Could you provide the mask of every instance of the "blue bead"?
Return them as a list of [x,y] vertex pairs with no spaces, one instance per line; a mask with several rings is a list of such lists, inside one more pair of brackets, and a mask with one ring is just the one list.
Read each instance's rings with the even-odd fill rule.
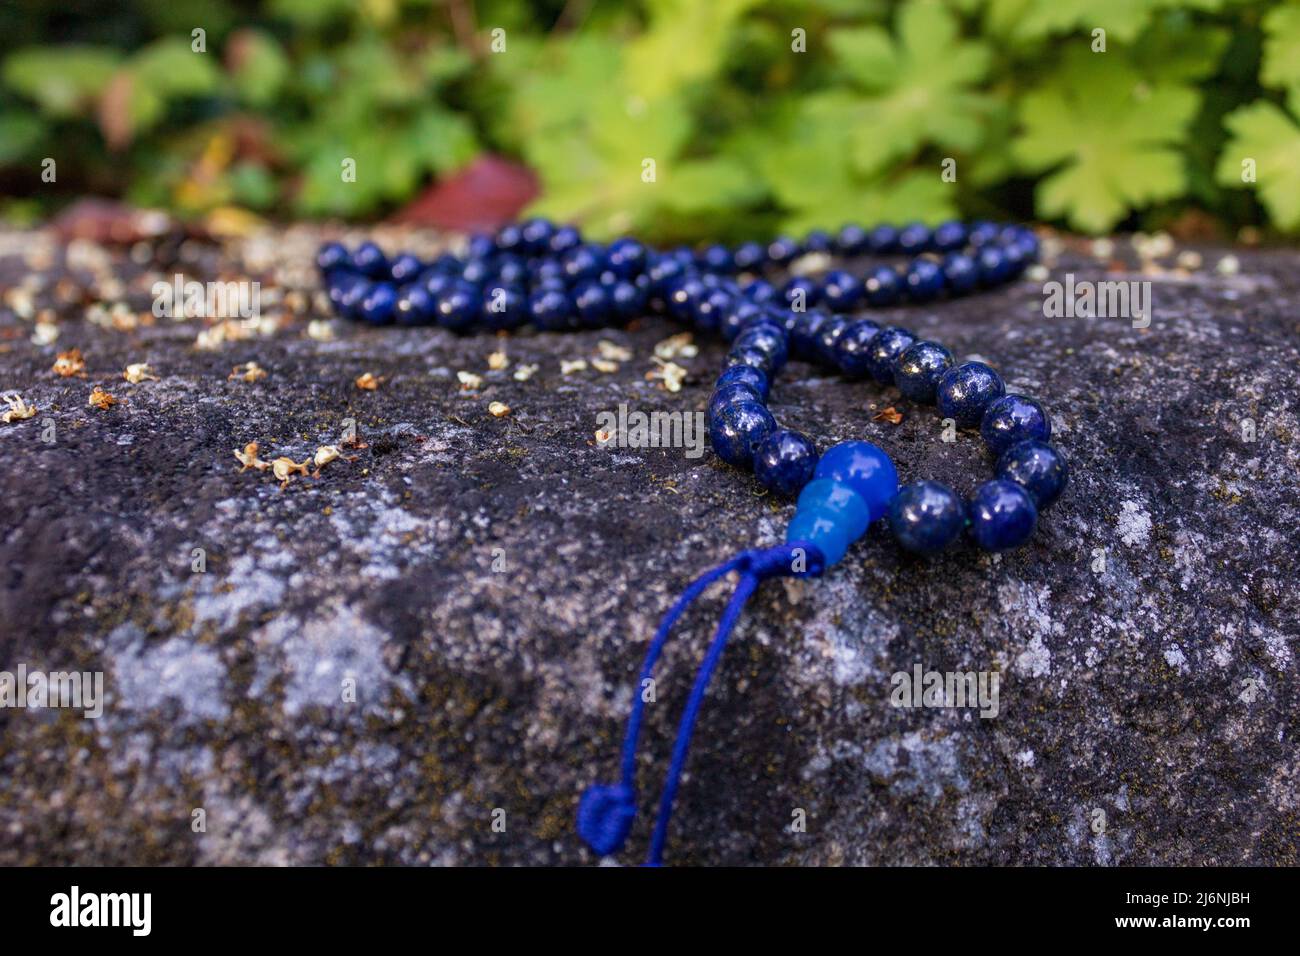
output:
[[791,354],[801,359],[810,360],[817,356],[817,338],[823,325],[828,319],[827,313],[819,310],[811,310],[806,312],[796,314],[790,333],[790,342]]
[[903,228],[900,232],[898,238],[898,248],[903,254],[912,255],[926,251],[930,246],[932,239],[932,233],[930,229],[921,223],[912,223]]
[[549,248],[552,254],[560,255],[582,244],[582,238],[580,232],[572,226],[559,226],[549,240]]
[[525,261],[514,255],[504,255],[497,258],[493,263],[492,276],[500,284],[513,286],[525,284],[530,274],[528,267]]
[[798,243],[789,237],[779,237],[769,244],[767,250],[767,257],[770,262],[779,265],[785,265],[792,261],[800,255],[801,251]]
[[711,291],[697,274],[685,274],[670,283],[666,297],[669,314],[680,322],[694,322],[696,303]]
[[805,542],[816,546],[820,550],[824,558],[826,567],[833,565],[843,558],[851,542],[845,529],[837,520],[835,516],[827,512],[810,510],[797,510],[787,527],[786,538],[787,543]]
[[829,234],[823,230],[812,230],[807,235],[803,244],[804,249],[809,252],[816,253],[827,253],[831,251],[832,247],[832,240]]
[[868,350],[872,341],[880,331],[880,326],[873,321],[864,319],[851,322],[839,337],[835,345],[836,364],[846,375],[857,378],[863,377],[868,374],[869,359]]
[[640,273],[646,267],[647,251],[643,244],[632,238],[620,238],[609,245],[607,252],[607,257],[609,268],[622,278],[630,278]]
[[735,267],[738,271],[752,271],[763,264],[766,254],[764,248],[757,242],[747,242],[737,247],[733,255],[733,260]]
[[364,293],[358,290],[369,285],[368,281],[354,273],[337,270],[330,275],[327,293],[334,312],[340,316],[351,318],[350,310],[354,304],[358,304]]
[[933,239],[933,247],[939,252],[949,252],[963,247],[967,240],[967,229],[961,222],[949,221],[940,225],[934,230]]
[[476,286],[481,286],[495,273],[495,266],[493,260],[483,259],[472,259],[464,263],[460,278],[464,281]]
[[764,313],[761,307],[752,302],[743,300],[733,301],[730,308],[723,314],[719,328],[719,332],[725,340],[732,341],[737,337],[744,326],[749,320],[759,317]]
[[973,427],[979,424],[988,405],[1006,392],[1001,377],[991,368],[982,362],[967,362],[950,369],[941,377],[936,388],[936,401],[942,416],[954,419],[959,427]]
[[942,268],[934,261],[924,258],[912,260],[906,271],[905,280],[907,294],[912,301],[919,302],[929,301],[937,297],[943,290],[945,281]]
[[1023,487],[1011,481],[996,479],[981,485],[972,497],[968,510],[971,535],[980,547],[991,552],[1003,551],[1020,545],[1030,537],[1036,524],[1037,510],[1032,499]]
[[361,304],[370,291],[374,284],[369,280],[358,276],[342,282],[338,285],[339,291],[337,302],[338,313],[355,321],[361,321]]
[[610,285],[608,289],[615,316],[623,322],[637,317],[645,312],[647,305],[647,294],[645,289],[633,282],[625,280],[619,280]]
[[571,283],[597,279],[605,266],[605,258],[603,252],[599,247],[589,244],[583,244],[564,253],[560,260],[566,279]]
[[861,280],[849,273],[841,270],[834,270],[823,276],[822,299],[826,306],[834,311],[845,312],[853,310],[865,295],[865,288]]
[[833,368],[837,368],[837,353],[838,341],[851,323],[846,319],[837,315],[828,315],[818,328],[814,350],[814,357],[820,362]]
[[1027,440],[1036,440],[1045,442],[1050,439],[1051,431],[1050,419],[1037,401],[1020,395],[1008,394],[991,402],[985,411],[981,424],[981,434],[989,450],[996,456],[1013,446]]
[[530,296],[529,305],[532,321],[539,329],[555,331],[573,328],[576,324],[576,314],[572,300],[567,293],[554,289],[547,289],[540,291],[536,291]]
[[779,429],[774,431],[757,446],[754,457],[755,474],[760,483],[770,490],[781,495],[791,496],[799,492],[808,482],[812,476],[818,456],[814,444],[800,433],[791,430]]
[[894,379],[894,362],[903,351],[916,341],[916,337],[908,330],[897,327],[886,327],[876,334],[868,346],[866,362],[867,370],[876,381],[882,384],[892,384]]
[[767,375],[755,368],[744,365],[739,365],[729,368],[720,375],[715,385],[715,389],[719,390],[728,385],[737,384],[745,385],[754,390],[762,402],[766,402],[770,393],[770,383]]
[[818,303],[820,295],[820,288],[817,282],[807,276],[799,276],[791,279],[781,288],[779,299],[796,311],[805,311]]
[[493,330],[515,330],[526,324],[531,316],[527,297],[521,288],[506,285],[487,288],[480,315],[484,326]]
[[598,328],[608,323],[612,311],[608,293],[604,287],[596,282],[587,281],[576,286],[573,292],[573,302],[581,327]]
[[[494,237],[482,234],[478,234],[471,237],[468,247],[467,258],[488,258],[494,255],[497,251]],[[443,253],[436,262],[442,267],[447,268],[456,258],[447,253]],[[458,264],[455,271],[459,271]]]
[[857,256],[865,252],[868,246],[868,233],[858,225],[848,224],[841,228],[836,237],[836,248],[839,254],[846,256]]
[[316,256],[316,264],[318,269],[324,276],[336,270],[349,270],[353,268],[352,260],[344,246],[338,242],[329,242],[322,245],[319,249]]
[[399,288],[395,315],[395,319],[399,324],[409,326],[425,325],[432,322],[434,311],[434,299],[422,285],[411,284]]
[[1053,447],[1045,443],[1030,440],[1011,447],[1000,456],[996,466],[996,473],[999,478],[1014,482],[1025,488],[1040,511],[1047,508],[1060,496],[1068,481],[1069,468],[1063,456]]
[[945,283],[951,294],[963,294],[975,288],[979,281],[979,271],[975,261],[971,256],[958,252],[954,252],[945,257],[942,266]]
[[763,403],[761,397],[753,387],[744,383],[736,382],[723,386],[717,387],[710,397],[707,408],[706,419],[708,426],[712,427],[716,419],[730,406],[744,402],[754,402]]
[[778,290],[769,282],[763,279],[755,279],[747,284],[741,292],[750,302],[761,305],[775,302],[779,296]]
[[830,478],[848,485],[858,492],[868,507],[870,521],[875,521],[884,514],[898,487],[897,471],[892,461],[884,451],[873,444],[862,441],[851,441],[834,445],[822,455],[815,472],[815,478]]
[[991,286],[1004,282],[1011,275],[1011,267],[1003,250],[995,244],[981,246],[977,254],[976,260],[979,271],[981,284]]
[[382,325],[392,323],[397,301],[396,291],[392,285],[386,282],[376,282],[360,302],[359,315],[362,321],[372,325]]
[[898,300],[902,286],[902,281],[897,272],[890,266],[880,266],[871,272],[865,281],[864,286],[868,303],[874,306],[882,307],[894,304]]
[[784,365],[788,357],[788,342],[784,329],[765,323],[748,325],[734,341],[733,348],[756,348],[769,354],[778,368]]
[[714,333],[719,330],[723,317],[734,305],[735,299],[730,293],[720,288],[714,288],[695,301],[692,320],[697,330],[703,333]]
[[459,279],[442,291],[435,301],[434,317],[440,326],[456,331],[463,331],[469,328],[480,315],[483,303],[482,297],[476,286]]
[[393,260],[390,266],[390,275],[393,281],[402,284],[413,281],[424,271],[424,264],[415,256],[409,253],[403,253]]
[[936,385],[953,363],[953,356],[947,348],[935,342],[919,341],[910,345],[899,354],[893,365],[894,383],[903,395],[916,402],[933,403],[936,397]]
[[520,225],[515,222],[504,226],[499,230],[495,238],[495,244],[498,250],[508,252],[523,251],[524,245],[523,231]]
[[875,254],[886,254],[896,252],[898,248],[899,231],[896,227],[888,225],[876,226],[868,235],[868,250]]
[[731,251],[725,245],[716,244],[708,247],[701,252],[698,258],[698,263],[702,268],[711,272],[722,273],[734,271],[735,266]]
[[522,246],[529,254],[541,254],[549,250],[551,239],[555,236],[556,228],[549,220],[540,217],[530,219],[524,222],[521,227]]
[[889,511],[889,525],[900,546],[911,552],[925,555],[937,553],[956,539],[966,525],[966,506],[960,495],[945,485],[930,481],[920,481],[903,486],[891,503]]
[[760,443],[775,429],[775,422],[765,407],[756,401],[741,401],[727,406],[715,419],[710,428],[710,440],[715,453],[727,463],[740,467],[748,467],[752,464],[754,452]]
[[977,248],[995,241],[1001,229],[997,224],[986,221],[977,221],[971,224],[968,236],[968,243],[972,246]]
[[354,268],[364,275],[372,279],[382,279],[390,277],[390,268],[386,257],[382,251],[375,243],[367,241],[359,245],[352,256]]
[[807,483],[798,497],[797,510],[818,512],[831,515],[852,543],[865,534],[871,522],[870,509],[861,496],[848,484],[826,478],[817,478]]
[[758,369],[770,378],[774,376],[780,369],[780,364],[775,361],[775,357],[768,352],[756,347],[743,346],[734,346],[727,354],[725,367],[728,368],[739,365],[745,365]]

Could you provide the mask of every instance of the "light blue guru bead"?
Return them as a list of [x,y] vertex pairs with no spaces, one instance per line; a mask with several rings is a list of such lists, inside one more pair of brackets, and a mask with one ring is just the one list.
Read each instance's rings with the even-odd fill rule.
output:
[[851,543],[863,536],[870,522],[868,508],[859,494],[849,485],[829,479],[816,479],[805,485],[797,500],[797,511],[816,511],[831,514],[845,530]]
[[873,522],[883,516],[898,490],[898,476],[893,462],[883,450],[871,443],[862,441],[851,441],[837,444],[828,449],[819,460],[813,479],[830,479],[847,485],[859,494],[868,507],[869,521]]
[[787,528],[786,543],[806,542],[815,545],[822,553],[827,567],[836,563],[843,557],[851,542],[846,524],[840,515],[828,511],[798,509]]

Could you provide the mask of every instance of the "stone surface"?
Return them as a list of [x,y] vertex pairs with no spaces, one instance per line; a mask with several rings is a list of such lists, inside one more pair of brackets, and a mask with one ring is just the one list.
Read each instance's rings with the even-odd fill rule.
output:
[[[0,385],[39,407],[35,418],[0,427],[0,669],[103,670],[108,701],[97,721],[63,710],[0,710],[0,863],[592,864],[571,828],[580,789],[615,776],[622,725],[645,643],[672,598],[697,571],[746,546],[776,543],[793,509],[708,453],[598,446],[593,435],[604,410],[702,410],[725,345],[703,340],[680,393],[647,379],[654,345],[678,330],[665,319],[644,319],[629,330],[461,339],[441,331],[336,327],[332,342],[306,334],[318,307],[291,294],[287,316],[209,350],[195,347],[203,320],[132,325],[88,309],[80,289],[148,311],[150,273],[262,278],[264,317],[281,313],[280,286],[311,288],[309,228],[215,244],[171,238],[116,251],[80,243],[70,251],[77,284],[56,285],[69,251],[45,234],[0,233]],[[751,603],[709,695],[678,803],[667,859],[676,864],[1300,864],[1300,750],[1297,746],[1300,256],[1288,250],[1238,252],[1238,274],[1215,270],[1224,250],[1206,250],[1203,269],[1151,274],[1154,317],[1145,331],[1122,319],[1044,318],[1043,277],[953,304],[884,311],[883,317],[1001,369],[1011,390],[1042,398],[1074,470],[1071,485],[1024,549],[990,558],[965,545],[933,561],[909,558],[877,527],[821,582],[768,582]],[[844,382],[793,362],[773,391],[772,412],[819,443],[864,437],[894,452],[903,479],[934,477],[967,493],[992,470],[976,433],[946,444],[937,414],[870,384]],[[641,859],[681,704],[722,598],[719,588],[684,623],[666,656],[642,741],[641,816],[622,862]],[[999,713],[891,707],[892,673],[923,669],[999,671]],[[240,470],[232,452],[255,440],[263,458],[303,458],[341,437],[353,418],[362,444],[312,478]],[[1054,278],[1100,279],[1116,268],[1071,245],[1051,267]],[[631,350],[616,372],[561,370],[560,361],[594,357],[602,338]],[[86,378],[54,375],[55,354],[76,345],[85,356]],[[33,344],[33,327],[54,294],[57,342]],[[121,370],[147,360],[161,380],[129,385]],[[233,366],[255,360],[268,374],[257,382],[227,379]],[[86,406],[94,384],[123,400],[106,411]],[[891,404],[903,413],[898,425],[872,417]],[[494,348],[508,352],[509,368],[487,369]],[[353,385],[366,371],[382,378],[374,392]],[[479,389],[464,390],[458,371],[482,375]]]

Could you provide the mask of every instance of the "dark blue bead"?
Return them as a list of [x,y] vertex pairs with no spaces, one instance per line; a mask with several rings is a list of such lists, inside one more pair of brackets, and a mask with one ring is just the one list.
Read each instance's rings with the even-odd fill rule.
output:
[[991,402],[984,412],[981,424],[981,435],[992,454],[998,456],[1012,446],[1028,440],[1049,441],[1051,433],[1050,419],[1040,404],[1033,399],[1014,394],[1007,394]]
[[734,271],[735,267],[734,260],[730,249],[720,244],[714,244],[701,251],[698,258],[699,265],[706,270],[717,273],[728,273]]
[[915,302],[929,301],[937,297],[944,289],[944,275],[940,266],[935,262],[927,258],[917,258],[910,263],[906,271],[905,281],[908,297]]
[[622,278],[630,278],[642,272],[646,266],[647,258],[647,251],[644,245],[635,239],[622,238],[611,243],[607,250],[606,256],[609,268]]
[[936,402],[940,412],[944,417],[953,418],[959,427],[973,427],[979,424],[988,405],[1005,393],[1005,386],[999,375],[987,365],[981,362],[967,362],[949,369],[940,379],[936,388]]
[[778,302],[774,302],[764,305],[766,321],[783,331],[787,336],[791,335],[800,316],[807,314],[803,312],[795,312]]
[[615,316],[622,321],[628,321],[641,315],[646,311],[648,297],[645,289],[635,283],[620,279],[609,287],[610,296]]
[[916,341],[916,337],[908,330],[897,327],[888,327],[883,329],[872,339],[867,348],[867,370],[876,381],[885,385],[892,384],[894,380],[894,362],[903,351]]
[[396,291],[392,285],[386,282],[376,282],[360,302],[359,315],[362,321],[372,325],[383,325],[392,323],[397,301]]
[[899,230],[891,225],[880,225],[871,230],[868,236],[868,250],[874,254],[888,254],[898,251]]
[[467,282],[460,280],[452,283],[436,297],[434,315],[438,325],[456,331],[462,331],[471,327],[479,316],[483,305],[482,296],[478,288]]
[[747,326],[735,340],[733,348],[757,348],[770,355],[778,368],[784,365],[788,357],[788,339],[783,329],[765,323]]
[[937,384],[953,363],[953,357],[950,351],[938,343],[927,341],[919,341],[910,345],[900,353],[894,364],[894,383],[903,395],[915,402],[934,403]]
[[731,465],[747,467],[752,464],[754,452],[759,445],[775,428],[775,423],[771,415],[764,406],[755,401],[733,403],[719,414],[710,427],[710,440],[715,453]]
[[768,377],[759,370],[748,366],[740,365],[728,369],[721,374],[716,383],[715,387],[718,391],[728,385],[737,384],[746,385],[755,391],[761,401],[766,402],[770,392],[770,383]]
[[999,246],[992,244],[981,246],[977,255],[977,264],[979,271],[981,284],[988,286],[993,286],[1003,282],[1011,275],[1011,267],[1004,252]]
[[1023,246],[1014,243],[1003,247],[1003,254],[1005,259],[1008,278],[1015,278],[1021,274],[1030,261]]
[[503,255],[494,261],[493,278],[498,282],[505,285],[523,285],[530,276],[530,272],[525,261],[514,255]]
[[986,221],[978,221],[971,224],[967,240],[970,245],[977,248],[995,241],[999,234],[1000,228],[997,224]]
[[778,372],[781,366],[772,354],[757,347],[733,345],[726,357],[726,367],[738,365],[747,365],[758,369],[770,378]]
[[996,472],[999,478],[1015,482],[1027,490],[1039,510],[1046,509],[1059,497],[1067,484],[1069,469],[1064,457],[1052,446],[1039,441],[1026,441],[1010,448],[1002,454],[997,463]]
[[732,307],[735,303],[734,297],[729,293],[721,289],[714,289],[695,301],[692,319],[697,330],[704,333],[713,333],[719,330],[723,317]]
[[850,224],[842,227],[836,237],[835,245],[839,254],[846,256],[855,256],[863,254],[867,250],[869,241],[868,232],[859,226]]
[[[476,259],[491,258],[497,251],[494,237],[482,234],[476,234],[469,240],[467,258]],[[435,264],[448,265],[448,260],[456,261],[449,253],[441,254]],[[455,269],[459,273],[459,266],[458,261]]]
[[771,262],[778,265],[787,265],[801,254],[800,246],[796,241],[788,237],[780,237],[769,243],[767,250],[767,259]]
[[956,539],[966,525],[967,516],[965,503],[960,495],[945,485],[931,481],[919,481],[902,487],[891,503],[888,514],[890,528],[900,545],[910,552],[927,555],[937,553]]
[[541,291],[536,291],[530,296],[529,305],[532,321],[539,329],[557,331],[573,328],[576,324],[576,314],[572,300],[567,293],[553,288]]
[[762,245],[755,242],[747,242],[737,247],[733,255],[733,261],[737,271],[751,271],[761,266],[765,259],[766,254]]
[[611,317],[612,308],[608,293],[604,287],[598,283],[587,281],[575,287],[572,298],[580,325],[587,328],[598,328],[608,323]]
[[829,315],[820,326],[816,336],[814,353],[818,361],[833,368],[838,368],[837,359],[837,351],[838,341],[850,324],[849,320],[837,315]]
[[675,280],[669,287],[667,298],[668,311],[676,320],[684,322],[693,322],[694,318],[696,303],[708,293],[709,289],[697,275],[685,275]]
[[681,265],[689,270],[696,270],[696,257],[694,252],[691,248],[684,246],[678,246],[668,251],[666,255],[676,259]]
[[350,296],[356,294],[358,303],[361,293],[356,292],[357,287],[368,284],[368,281],[352,272],[336,271],[330,274],[327,292],[332,307],[335,314],[345,317],[350,317]]
[[685,267],[674,258],[666,256],[657,256],[648,265],[647,272],[650,282],[650,291],[653,296],[666,297],[673,283],[683,277],[686,271]]
[[561,263],[556,259],[544,259],[535,263],[532,270],[531,284],[535,289],[543,286],[547,282],[555,282],[567,287],[567,280]]
[[460,278],[464,281],[476,286],[480,287],[495,275],[495,263],[491,260],[469,260],[464,264]]
[[961,248],[967,243],[967,229],[962,223],[954,221],[948,221],[935,228],[932,241],[933,248],[940,252],[950,252]]
[[901,230],[898,237],[898,247],[900,252],[907,255],[914,255],[929,250],[932,239],[932,231],[922,223],[911,223]]
[[390,269],[387,258],[379,247],[375,243],[367,241],[359,245],[352,256],[354,268],[364,275],[372,279],[385,279],[390,277]]
[[530,290],[531,295],[549,291],[556,291],[568,295],[569,291],[568,285],[561,277],[535,277]]
[[864,284],[856,276],[841,270],[833,270],[824,276],[822,282],[822,298],[825,305],[832,310],[838,312],[853,311],[865,294]]
[[752,302],[740,300],[733,302],[731,306],[722,316],[719,328],[719,332],[726,341],[733,341],[748,321],[760,317],[763,313],[762,308]]
[[350,281],[346,281],[340,284],[340,293],[338,297],[338,310],[340,314],[350,319],[357,321],[361,321],[361,304],[370,291],[374,284],[370,280],[360,277],[356,277]]
[[589,244],[585,244],[567,251],[561,258],[561,263],[566,279],[572,284],[587,280],[597,279],[605,266],[604,252],[599,247]]
[[762,400],[754,388],[746,384],[737,382],[716,388],[710,397],[707,407],[707,421],[710,428],[726,408],[742,402],[756,402],[763,404]]
[[743,287],[742,294],[750,301],[756,304],[765,304],[777,301],[779,293],[771,283],[761,279],[756,279]]
[[807,360],[815,358],[817,354],[817,341],[821,328],[830,316],[821,310],[811,310],[807,312],[797,314],[790,334],[791,353],[796,357]]
[[805,251],[812,253],[829,253],[832,249],[832,240],[829,234],[823,230],[813,230],[808,233],[803,244]]
[[423,287],[435,301],[439,295],[453,284],[458,281],[459,277],[439,272],[426,272],[423,282]]
[[942,266],[945,284],[952,294],[962,294],[972,290],[979,282],[979,271],[974,259],[970,256],[959,252],[954,252],[945,257]]
[[434,299],[423,285],[411,284],[399,289],[395,315],[395,319],[400,324],[410,326],[430,324],[433,320],[434,308]]
[[390,266],[390,275],[394,282],[402,284],[414,281],[424,270],[424,264],[415,256],[409,253],[403,253],[393,260]]
[[352,260],[344,246],[338,242],[329,242],[322,245],[319,249],[316,256],[316,265],[321,274],[326,275],[336,270],[348,270],[353,268]]
[[498,232],[495,238],[495,244],[497,249],[504,252],[525,252],[525,246],[522,228],[519,224],[512,223],[502,227]]
[[972,497],[968,510],[971,534],[976,543],[985,551],[996,552],[1016,547],[1028,539],[1034,530],[1037,518],[1037,510],[1032,499],[1023,487],[1011,481],[995,479],[980,486]]
[[867,277],[864,284],[868,303],[873,306],[882,307],[891,305],[898,301],[902,287],[902,281],[897,272],[890,266],[881,266],[871,272]]
[[526,324],[531,316],[528,303],[528,297],[520,287],[502,285],[486,288],[481,313],[481,318],[484,326],[492,330],[515,330]]
[[840,336],[835,346],[836,365],[848,376],[858,378],[868,375],[869,361],[868,351],[871,343],[882,328],[874,321],[862,319],[851,322]]
[[556,226],[548,220],[543,218],[532,218],[523,223],[521,227],[521,235],[523,248],[527,253],[535,255],[550,251],[550,243],[556,232]]
[[558,227],[549,240],[549,248],[551,253],[558,255],[562,254],[583,244],[580,232],[575,228],[567,225]]
[[757,447],[754,457],[754,469],[756,477],[763,486],[778,494],[789,496],[797,494],[812,477],[818,458],[816,449],[812,442],[800,433],[791,430],[779,429],[774,431]]
[[795,311],[804,311],[818,304],[820,291],[819,284],[814,280],[805,276],[791,278],[783,287],[778,298]]

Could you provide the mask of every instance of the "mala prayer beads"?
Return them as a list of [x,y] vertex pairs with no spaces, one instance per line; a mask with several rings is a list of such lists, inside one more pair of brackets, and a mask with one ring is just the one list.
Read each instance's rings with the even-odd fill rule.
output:
[[[881,518],[902,548],[921,555],[938,553],[966,533],[979,548],[994,552],[1014,548],[1030,538],[1040,514],[1060,496],[1068,480],[1067,462],[1050,443],[1051,419],[1036,399],[1008,393],[996,370],[979,361],[958,364],[947,347],[856,315],[862,309],[960,296],[1013,281],[1038,255],[1037,237],[1026,227],[990,223],[856,227],[763,243],[654,250],[629,237],[604,245],[587,242],[575,228],[535,219],[472,238],[463,257],[446,253],[427,263],[407,253],[391,259],[371,241],[350,250],[335,242],[321,247],[316,260],[334,310],[345,318],[372,325],[438,325],[456,332],[514,330],[529,325],[549,331],[603,327],[651,312],[670,316],[731,344],[706,410],[710,442],[717,456],[735,467],[751,469],[763,487],[797,500],[782,546],[744,551],[693,580],[665,616],[646,653],[639,686],[649,680],[674,623],[709,585],[734,571],[740,577],[701,665],[681,719],[646,861],[661,864],[675,798],[698,714],[717,663],[748,598],[766,577],[819,577]],[[896,467],[884,450],[866,441],[839,442],[820,455],[808,437],[778,426],[766,405],[774,378],[791,358],[822,365],[849,377],[893,386],[914,403],[933,404],[960,428],[977,429],[995,461],[995,477],[976,488],[968,500],[944,484],[923,479],[900,487]],[[636,758],[644,701],[635,693],[625,735],[619,783],[589,787],[578,802],[577,832],[598,855],[612,854],[624,847],[637,809]],[[837,267],[813,276],[778,277],[807,256],[849,258],[897,256],[902,264],[880,263],[862,272]]]

